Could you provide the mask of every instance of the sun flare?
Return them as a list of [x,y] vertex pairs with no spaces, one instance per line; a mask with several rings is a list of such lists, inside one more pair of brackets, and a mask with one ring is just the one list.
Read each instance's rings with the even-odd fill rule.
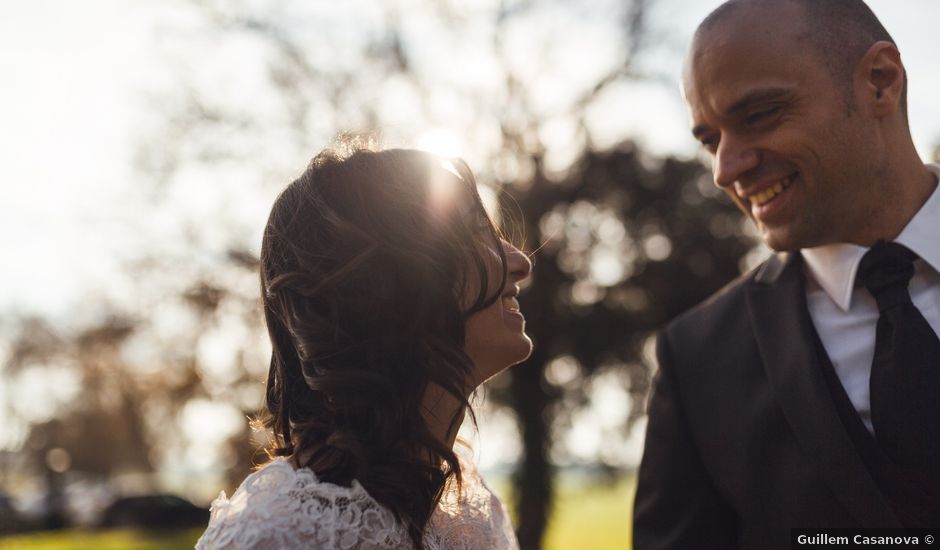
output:
[[444,129],[430,129],[421,134],[417,140],[415,148],[433,153],[444,158],[450,158],[462,156],[463,146],[462,140],[456,134]]

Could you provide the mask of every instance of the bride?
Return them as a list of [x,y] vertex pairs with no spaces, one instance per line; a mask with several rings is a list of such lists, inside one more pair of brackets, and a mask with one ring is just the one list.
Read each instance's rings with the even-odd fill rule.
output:
[[213,503],[209,525],[196,549],[508,549],[518,548],[504,504],[483,483],[471,461],[454,452],[456,436],[475,388],[505,368],[526,359],[532,350],[516,297],[532,266],[527,256],[505,241],[485,212],[470,171],[462,161],[449,162],[413,149],[375,151],[349,143],[320,153],[303,174],[276,198],[265,229],[261,253],[261,289],[263,310],[273,350],[267,384],[264,425],[273,431],[272,460],[246,478],[230,499],[223,493]]

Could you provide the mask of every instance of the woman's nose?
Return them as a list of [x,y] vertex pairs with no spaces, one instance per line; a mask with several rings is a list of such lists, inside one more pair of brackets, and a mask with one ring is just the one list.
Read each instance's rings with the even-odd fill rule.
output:
[[526,254],[510,243],[504,241],[504,247],[507,259],[507,263],[510,279],[516,282],[523,280],[530,275],[532,267],[532,263]]

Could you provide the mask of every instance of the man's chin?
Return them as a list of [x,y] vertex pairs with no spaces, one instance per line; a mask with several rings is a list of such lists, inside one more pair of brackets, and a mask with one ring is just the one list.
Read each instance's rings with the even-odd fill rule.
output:
[[805,247],[800,238],[785,228],[769,228],[759,224],[762,242],[768,247],[776,252],[786,252],[798,250]]

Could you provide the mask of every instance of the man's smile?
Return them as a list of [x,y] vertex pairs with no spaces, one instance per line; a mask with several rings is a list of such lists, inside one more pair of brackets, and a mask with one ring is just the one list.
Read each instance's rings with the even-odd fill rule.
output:
[[770,184],[758,190],[750,191],[744,198],[748,200],[754,205],[761,206],[768,203],[773,200],[785,190],[791,186],[795,180],[797,174],[795,173]]

